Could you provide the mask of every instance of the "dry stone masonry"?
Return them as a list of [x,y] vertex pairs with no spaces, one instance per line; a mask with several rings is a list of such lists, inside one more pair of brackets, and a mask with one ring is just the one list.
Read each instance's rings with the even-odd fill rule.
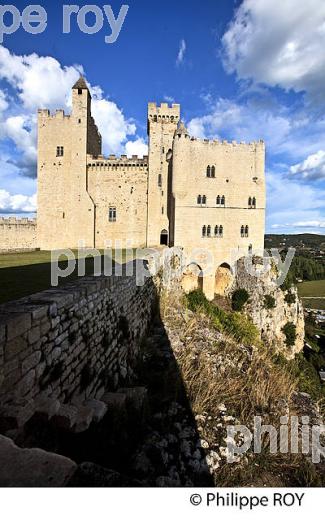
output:
[[[12,423],[12,428],[18,428],[33,414],[36,404],[41,410],[47,395],[61,404],[58,420],[71,420],[72,410],[64,410],[63,405],[69,406],[72,402],[82,403],[86,400],[99,398],[109,389],[113,390],[136,379],[135,369],[137,365],[141,340],[148,327],[156,300],[156,290],[151,278],[141,287],[136,286],[135,277],[110,277],[84,278],[59,290],[51,289],[0,307],[0,402],[2,406],[2,423]],[[96,413],[101,413],[97,406]]]

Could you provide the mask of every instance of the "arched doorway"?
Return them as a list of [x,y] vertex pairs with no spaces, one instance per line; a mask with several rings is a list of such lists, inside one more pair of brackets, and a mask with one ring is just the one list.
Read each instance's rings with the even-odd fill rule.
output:
[[181,285],[185,293],[188,293],[194,290],[203,288],[203,280],[202,271],[199,265],[195,263],[190,263],[185,269],[182,276]]
[[160,237],[160,245],[168,245],[168,231],[165,229],[164,228],[161,232]]
[[229,264],[225,263],[222,263],[217,269],[215,275],[215,294],[224,296],[227,292],[228,288],[229,289],[233,282],[233,275]]

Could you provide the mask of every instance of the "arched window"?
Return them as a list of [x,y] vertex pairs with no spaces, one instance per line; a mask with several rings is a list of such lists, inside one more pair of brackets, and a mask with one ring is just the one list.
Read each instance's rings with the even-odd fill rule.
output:
[[220,205],[220,201],[221,201],[219,194],[216,199],[216,203],[218,207]]
[[251,207],[252,205],[252,199],[253,198],[249,197],[248,202],[248,206]]
[[245,237],[248,237],[249,235],[249,228],[247,224],[245,227]]
[[207,172],[206,173],[207,177],[209,177],[210,179],[211,175],[211,169],[209,165],[207,168]]
[[221,199],[221,205],[224,206],[225,206],[225,196],[222,196]]
[[248,253],[251,254],[252,254],[252,245],[251,243],[248,247]]
[[223,227],[221,224],[219,227],[219,236],[222,237],[223,237]]
[[253,196],[252,203],[253,208],[256,208],[256,198],[254,197]]
[[205,237],[206,235],[206,228],[205,224],[202,228],[202,237]]
[[197,204],[201,204],[201,195],[198,195],[197,198]]
[[212,166],[211,169],[211,177],[214,178],[215,178],[215,166]]
[[202,204],[206,204],[206,195],[203,195],[202,198]]
[[241,229],[241,237],[244,237],[245,235],[245,228],[242,224]]
[[219,232],[218,224],[217,226],[216,224],[214,231],[214,235],[217,236],[218,236]]
[[207,227],[207,236],[210,237],[211,235],[211,227],[209,224]]

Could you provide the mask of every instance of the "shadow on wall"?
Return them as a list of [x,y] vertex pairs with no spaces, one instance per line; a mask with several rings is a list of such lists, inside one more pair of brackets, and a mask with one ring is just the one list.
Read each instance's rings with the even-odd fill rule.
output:
[[[79,465],[68,485],[75,486],[213,486],[213,480],[210,474],[194,417],[180,370],[176,360],[166,331],[160,316],[159,299],[153,280],[149,278],[146,283],[151,284],[156,292],[156,305],[152,311],[152,318],[147,332],[140,342],[139,355],[130,377],[121,379],[117,388],[107,380],[104,394],[85,402],[77,393],[71,396],[71,401],[61,404],[61,417],[60,410],[50,417],[42,412],[35,413],[15,438],[16,445],[26,448],[36,447],[68,457]],[[132,340],[134,331],[130,329],[127,319],[118,323],[121,331],[118,349]],[[91,350],[91,336],[86,349]],[[76,415],[77,422],[72,421]]]

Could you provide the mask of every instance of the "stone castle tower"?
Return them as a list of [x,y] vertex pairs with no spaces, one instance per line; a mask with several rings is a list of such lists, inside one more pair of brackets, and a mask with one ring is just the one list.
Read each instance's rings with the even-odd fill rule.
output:
[[80,241],[87,247],[105,248],[107,241],[119,241],[116,247],[152,247],[160,245],[179,246],[186,250],[200,248],[210,251],[214,258],[214,267],[231,266],[235,259],[252,251],[261,251],[264,245],[265,195],[264,142],[243,143],[202,140],[190,137],[180,118],[180,105],[163,103],[159,106],[154,103],[148,103],[148,132],[149,154],[143,158],[111,155],[106,159],[102,154],[101,137],[91,114],[91,95],[84,79],[80,78],[72,89],[72,113],[68,116],[60,109],[52,116],[48,110],[40,110],[38,116],[38,247],[44,249],[77,248]]

